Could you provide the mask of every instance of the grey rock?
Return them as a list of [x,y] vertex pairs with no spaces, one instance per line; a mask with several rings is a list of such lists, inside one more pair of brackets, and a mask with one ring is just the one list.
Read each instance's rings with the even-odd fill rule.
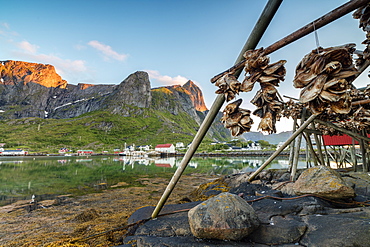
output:
[[348,213],[331,215],[312,215],[303,217],[308,227],[306,234],[302,238],[300,243],[306,246],[315,247],[328,247],[351,246],[359,246],[363,247],[370,246],[370,208],[365,208],[363,212]]
[[[142,220],[151,218],[152,213],[155,208],[154,206],[148,206],[137,209],[128,219],[128,224],[132,224],[138,222]],[[190,209],[196,206],[202,202],[198,201],[199,202],[193,202],[181,204],[174,204],[166,205],[160,210],[158,218],[163,217],[160,215],[162,215],[182,210]]]
[[248,238],[254,242],[271,245],[284,244],[294,243],[298,242],[304,233],[307,227],[306,224],[292,217],[273,216],[270,220],[270,224],[261,224]]
[[326,166],[317,166],[304,170],[292,187],[297,195],[312,194],[323,197],[331,199],[340,199],[351,198],[355,197],[355,193],[353,188],[349,187],[341,177],[339,173]]
[[149,221],[146,224],[139,226],[135,233],[135,235],[153,236],[164,237],[187,236],[192,236],[189,225],[188,220],[186,216],[188,212],[183,212],[156,218]]
[[240,240],[247,236],[259,225],[259,221],[252,207],[245,202],[242,198],[231,193],[225,192],[209,199],[190,210],[188,214],[189,222],[192,233],[199,238],[215,239],[228,240]]
[[[228,247],[238,246],[253,247],[268,247],[269,245],[249,243],[243,242],[236,242],[230,241],[214,240],[200,239],[193,237],[164,237],[142,236],[131,236],[133,237],[128,237],[124,240],[124,244],[118,247],[130,247],[134,246],[139,247],[170,247],[168,246],[175,247],[215,247],[219,246]],[[278,247],[284,247],[282,246],[275,246]]]

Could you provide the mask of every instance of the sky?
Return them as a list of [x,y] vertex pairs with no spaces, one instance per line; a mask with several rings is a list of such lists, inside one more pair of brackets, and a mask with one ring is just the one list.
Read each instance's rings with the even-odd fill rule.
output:
[[[217,87],[209,81],[212,77],[232,66],[235,62],[243,46],[266,4],[268,0],[103,0],[11,0],[0,0],[0,61],[13,60],[41,63],[54,65],[58,73],[70,84],[86,83],[93,84],[119,84],[131,74],[137,71],[144,71],[148,72],[152,87],[183,84],[190,80],[194,81],[202,90],[207,107],[210,108],[216,96]],[[257,47],[266,47],[286,36],[348,1],[341,0],[284,0]],[[281,95],[298,98],[300,90],[294,88],[292,83],[296,66],[303,57],[316,47],[315,34],[311,34],[271,54],[270,61],[275,62],[282,59],[287,60],[286,66],[287,72],[285,81],[281,83],[278,89]],[[365,38],[365,34],[358,26],[358,20],[353,19],[351,13],[317,30],[319,45],[323,47],[336,46],[354,42],[359,50],[365,49],[361,43]],[[252,92],[242,93],[237,97],[244,99],[242,107],[253,111],[255,107],[249,103],[259,87],[257,86]],[[364,87],[369,83],[366,72],[353,83],[357,87]],[[278,132],[292,129],[292,122],[283,120],[277,126]],[[252,131],[257,129],[259,121],[257,117]]]

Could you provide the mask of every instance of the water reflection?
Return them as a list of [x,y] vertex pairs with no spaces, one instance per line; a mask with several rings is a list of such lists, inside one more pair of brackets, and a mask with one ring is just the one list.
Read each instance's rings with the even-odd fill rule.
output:
[[[89,193],[113,186],[117,187],[116,185],[121,182],[125,182],[128,186],[133,185],[133,186],[140,185],[137,178],[141,176],[154,177],[163,176],[170,177],[181,163],[181,158],[152,158],[113,156],[65,157],[66,156],[50,157],[0,157],[0,206],[19,200],[29,200],[34,193],[37,200],[51,199],[58,195],[67,194],[72,194],[76,195],[80,194]],[[184,174],[194,173],[223,175],[251,171],[255,170],[263,164],[268,157],[238,157],[234,158],[226,157],[204,157],[200,158],[194,157],[189,163],[187,168]],[[288,167],[288,159],[279,159],[273,161],[268,168],[279,169]],[[304,167],[305,163],[301,160],[298,167]],[[104,188],[99,185],[106,184]]]

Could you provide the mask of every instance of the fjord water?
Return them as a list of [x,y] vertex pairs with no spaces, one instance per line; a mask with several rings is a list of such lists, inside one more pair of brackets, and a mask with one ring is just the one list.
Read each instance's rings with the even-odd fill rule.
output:
[[[0,206],[12,203],[19,200],[31,200],[33,194],[38,201],[49,199],[53,199],[59,195],[64,195],[68,194],[75,195],[98,192],[105,189],[112,189],[116,187],[135,186],[143,186],[136,180],[140,177],[164,177],[170,179],[181,161],[181,157],[177,158],[158,158],[154,159],[146,158],[111,156],[91,156],[87,157],[69,156],[49,156],[29,157],[26,156],[22,157],[0,157]],[[248,157],[208,157],[200,158],[194,157],[189,164],[184,173],[185,174],[197,173],[209,175],[224,175],[242,172],[253,171],[263,164],[268,157]],[[273,169],[285,168],[289,165],[287,158],[278,158],[271,163],[268,168]],[[306,164],[300,161],[299,166],[302,167]]]

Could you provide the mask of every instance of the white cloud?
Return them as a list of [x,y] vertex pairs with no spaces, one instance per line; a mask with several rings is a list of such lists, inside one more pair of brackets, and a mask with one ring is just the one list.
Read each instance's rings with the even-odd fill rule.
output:
[[1,26],[5,27],[6,29],[10,29],[10,27],[8,23],[4,22],[0,24],[2,25]]
[[187,78],[179,75],[174,77],[171,77],[167,75],[162,75],[158,72],[160,71],[152,70],[146,70],[147,74],[148,73],[150,78],[157,80],[157,81],[166,85],[182,85],[189,81]]
[[108,45],[106,45],[98,41],[95,40],[88,42],[88,46],[89,45],[94,48],[101,52],[107,59],[109,58],[114,59],[119,61],[123,61],[129,56],[126,54],[120,54],[112,49],[113,48]]
[[18,43],[17,44],[18,47],[26,52],[33,54],[36,54],[37,50],[40,47],[36,45],[34,45],[32,44],[27,41],[23,41]]
[[23,57],[24,60],[28,61],[32,61],[38,63],[50,64],[54,66],[57,72],[63,79],[67,79],[68,83],[73,83],[79,80],[81,76],[85,76],[84,74],[87,70],[85,63],[85,61],[81,60],[77,60],[63,59],[59,57],[54,55],[40,54],[35,54],[27,52],[13,52],[13,54],[19,57]]
[[76,44],[75,46],[74,44],[74,48],[77,50],[82,50],[86,49],[86,46],[80,44]]

